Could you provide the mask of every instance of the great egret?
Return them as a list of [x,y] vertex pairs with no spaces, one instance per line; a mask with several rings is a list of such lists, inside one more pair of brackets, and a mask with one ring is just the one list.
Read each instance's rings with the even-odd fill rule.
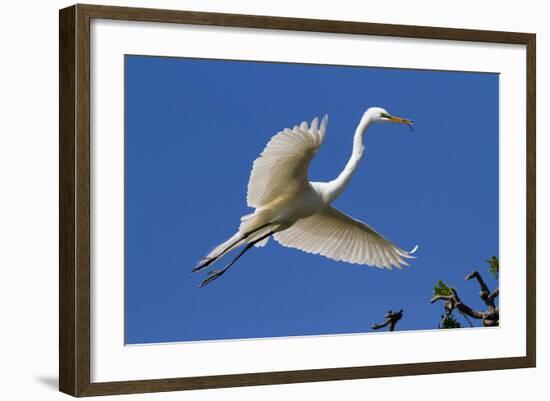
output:
[[391,122],[408,125],[412,130],[412,120],[393,116],[383,109],[374,106],[364,113],[355,131],[352,154],[344,169],[337,178],[329,182],[309,182],[308,177],[308,167],[323,141],[326,134],[328,115],[322,119],[320,126],[316,117],[308,128],[306,121],[292,129],[285,129],[272,137],[261,154],[254,162],[248,185],[247,205],[256,209],[253,213],[243,216],[238,231],[227,240],[217,246],[199,262],[193,271],[198,271],[205,268],[230,251],[245,244],[241,252],[221,270],[211,271],[200,286],[204,286],[223,274],[252,246],[263,247],[272,235],[281,245],[324,256],[334,260],[389,269],[407,264],[403,258],[411,258],[417,247],[407,252],[396,246],[365,223],[348,216],[330,205],[346,188],[357,168],[364,152],[363,137],[370,123]]

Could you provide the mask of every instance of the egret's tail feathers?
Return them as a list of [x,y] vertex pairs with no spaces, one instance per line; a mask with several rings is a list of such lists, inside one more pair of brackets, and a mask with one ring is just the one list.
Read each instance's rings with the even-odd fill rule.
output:
[[206,257],[213,258],[217,258],[228,252],[236,247],[242,240],[242,234],[238,231],[226,241],[220,244],[213,249],[211,251]]
[[193,268],[192,272],[198,271],[209,266],[226,253],[242,244],[242,233],[238,232],[224,242],[220,244],[213,249],[205,256],[201,259],[197,265]]
[[266,237],[266,238],[254,244],[254,246],[259,247],[264,247],[268,242],[270,237]]
[[242,245],[254,242],[254,245],[258,247],[262,247],[266,245],[270,237],[261,238],[279,226],[275,224],[267,223],[254,229],[247,233],[243,233],[243,224],[241,227],[234,235],[224,242],[220,244],[210,251],[206,256],[202,258],[192,271],[195,272],[204,269],[221,257],[232,250]]
[[248,220],[256,215],[256,212],[252,212],[254,213],[247,214],[241,217],[240,220],[242,222],[244,222]]
[[266,245],[268,242],[270,237],[268,236],[260,240],[259,239],[265,236],[270,232],[277,226],[275,225],[267,225],[267,226],[255,232],[246,239],[246,243],[253,243],[254,241],[254,246],[258,247],[262,247]]
[[[262,212],[255,212],[242,216],[241,219],[241,225],[239,230],[241,231],[246,230],[248,223],[254,218],[258,218]],[[265,246],[268,242],[269,241],[269,237],[266,238],[256,243],[255,244],[256,247],[261,247]],[[246,243],[247,243],[251,242],[253,238],[259,238],[259,235],[255,235],[254,237],[247,238]],[[260,230],[259,233],[264,235],[267,231],[268,230]]]

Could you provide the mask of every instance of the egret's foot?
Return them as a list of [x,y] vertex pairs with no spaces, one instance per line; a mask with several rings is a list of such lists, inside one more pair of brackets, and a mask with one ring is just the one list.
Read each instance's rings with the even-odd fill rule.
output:
[[195,272],[200,270],[208,266],[214,262],[215,260],[215,258],[203,257],[199,262],[192,270],[192,272]]
[[223,269],[221,270],[215,270],[208,272],[208,276],[199,286],[199,288],[204,286],[224,274],[227,269]]

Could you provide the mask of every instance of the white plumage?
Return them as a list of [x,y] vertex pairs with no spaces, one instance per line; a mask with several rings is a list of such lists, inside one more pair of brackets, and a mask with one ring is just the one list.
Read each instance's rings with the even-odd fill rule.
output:
[[333,207],[329,206],[321,211],[309,217],[299,220],[291,227],[274,235],[276,241],[285,246],[299,249],[308,253],[319,254],[334,260],[357,264],[390,268],[394,266],[409,265],[402,259],[410,257],[409,253],[404,251],[379,234],[365,223],[350,217]]
[[255,212],[242,217],[239,229],[231,238],[214,248],[193,270],[203,269],[231,250],[246,244],[245,248],[223,269],[210,272],[208,278],[202,282],[201,287],[220,276],[251,246],[264,246],[272,235],[281,245],[324,256],[337,261],[388,268],[407,265],[406,261],[416,249],[406,252],[392,243],[366,224],[350,217],[330,205],[343,191],[349,183],[364,153],[363,136],[369,124],[376,122],[394,122],[412,125],[410,120],[392,116],[382,108],[370,108],[364,114],[355,132],[352,155],[344,169],[337,178],[329,182],[309,182],[308,177],[309,165],[325,138],[328,119],[326,115],[319,125],[317,117],[310,126],[305,122],[291,129],[285,129],[272,137],[259,157],[254,161],[248,185],[247,205],[255,208]]
[[291,130],[287,128],[272,137],[259,157],[254,161],[248,185],[247,202],[248,206],[258,208],[262,207],[285,193],[301,190],[308,181],[308,170],[310,162],[323,142],[326,132],[328,117],[326,115],[318,128],[318,120],[314,119],[310,128],[305,121],[300,126],[296,126]]

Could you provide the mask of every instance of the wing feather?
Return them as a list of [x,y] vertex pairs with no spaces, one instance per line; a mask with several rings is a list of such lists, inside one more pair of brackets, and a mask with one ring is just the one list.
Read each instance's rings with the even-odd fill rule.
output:
[[299,126],[295,126],[292,130],[287,128],[272,137],[261,154],[254,162],[248,185],[247,202],[248,206],[258,208],[270,202],[283,194],[297,190],[307,183],[308,177],[308,170],[310,162],[323,142],[326,132],[328,116],[324,116],[319,127],[318,118],[314,119],[309,127],[306,122],[302,122]]
[[330,205],[321,212],[307,218],[299,220],[291,227],[274,235],[276,241],[285,246],[299,249],[305,252],[322,255],[334,260],[364,265],[372,265],[377,267],[390,269],[394,266],[400,268],[409,264],[402,258],[414,258],[411,252],[406,252],[385,238],[365,223],[350,217]]

